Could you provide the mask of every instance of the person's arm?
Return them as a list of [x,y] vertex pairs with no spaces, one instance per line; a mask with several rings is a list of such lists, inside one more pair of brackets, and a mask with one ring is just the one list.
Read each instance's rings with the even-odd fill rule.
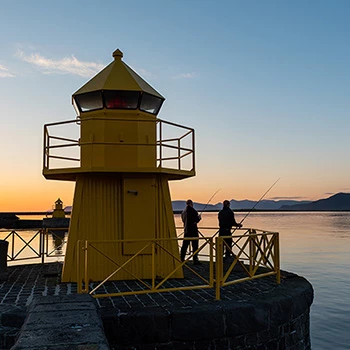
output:
[[201,219],[201,217],[198,212],[194,209],[194,212],[195,216],[194,214],[195,220],[194,220],[197,224]]

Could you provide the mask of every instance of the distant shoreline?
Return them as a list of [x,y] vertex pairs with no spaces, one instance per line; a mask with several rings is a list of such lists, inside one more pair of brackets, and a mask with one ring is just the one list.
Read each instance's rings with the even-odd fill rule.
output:
[[[234,209],[232,210],[236,213],[241,212],[280,212],[286,213],[291,212],[350,212],[350,210],[337,210],[332,209],[312,210],[301,210],[273,209],[253,209],[255,210],[247,209]],[[197,209],[198,213],[209,212],[217,212],[217,213],[221,210],[209,210],[201,211]],[[173,210],[174,215],[175,214],[181,214],[182,210]]]
[[[350,210],[339,210],[331,209],[311,210],[296,210],[288,209],[290,210],[284,209],[252,209],[254,210],[248,209],[233,209],[234,212],[286,212],[284,213],[291,212],[350,212]],[[42,215],[46,217],[47,216],[51,216],[53,212],[33,212],[29,211],[25,212],[15,212],[11,211],[13,212],[0,212],[0,218],[2,215],[6,215],[29,216],[35,216]],[[202,211],[197,209],[197,211],[201,213],[210,212],[219,212],[220,210],[221,209],[210,210],[206,210]],[[173,210],[174,215],[175,214],[181,214],[182,210]],[[70,215],[72,213],[70,212],[66,212],[66,215]]]

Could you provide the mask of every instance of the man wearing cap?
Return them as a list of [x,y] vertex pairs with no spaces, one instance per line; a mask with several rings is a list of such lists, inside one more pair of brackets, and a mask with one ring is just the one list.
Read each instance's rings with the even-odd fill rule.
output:
[[[190,199],[186,201],[186,207],[182,213],[181,212],[181,216],[184,226],[184,237],[187,238],[199,238],[197,224],[201,219],[201,218],[197,211],[193,207],[193,201]],[[181,249],[181,261],[184,261],[187,249],[191,241],[193,253],[198,250],[198,239],[193,240],[184,240]],[[200,264],[198,257],[197,252],[193,256],[193,264]]]
[[218,216],[219,224],[219,236],[228,236],[230,237],[224,239],[225,245],[225,258],[227,258],[231,255],[233,255],[232,250],[232,242],[231,230],[233,226],[240,228],[242,227],[242,224],[236,222],[233,211],[230,208],[230,201],[226,200],[224,200],[223,205],[223,209],[219,212]]

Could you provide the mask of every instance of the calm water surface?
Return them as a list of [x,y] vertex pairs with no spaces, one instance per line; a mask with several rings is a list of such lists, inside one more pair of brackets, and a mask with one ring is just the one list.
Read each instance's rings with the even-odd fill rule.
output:
[[[350,350],[350,212],[328,212],[276,213],[252,213],[244,220],[244,227],[280,232],[281,258],[281,269],[293,272],[304,277],[313,285],[315,296],[311,311],[311,337],[313,350]],[[217,213],[204,213],[200,226],[217,226]],[[240,221],[247,213],[235,213],[236,221]],[[175,215],[176,225],[181,226],[179,215]]]

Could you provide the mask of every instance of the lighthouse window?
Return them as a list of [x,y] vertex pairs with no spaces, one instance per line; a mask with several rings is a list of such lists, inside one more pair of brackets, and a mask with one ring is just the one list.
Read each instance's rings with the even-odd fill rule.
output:
[[158,113],[160,108],[163,101],[163,100],[159,98],[146,93],[143,93],[141,102],[140,106],[140,110],[143,111],[154,114],[156,114]]
[[140,93],[141,92],[135,91],[117,91],[107,90],[103,92],[105,93],[104,94],[106,106],[109,109],[137,109]]
[[81,112],[91,111],[94,110],[103,108],[103,102],[100,90],[96,92],[91,92],[75,96],[75,101],[79,108]]

